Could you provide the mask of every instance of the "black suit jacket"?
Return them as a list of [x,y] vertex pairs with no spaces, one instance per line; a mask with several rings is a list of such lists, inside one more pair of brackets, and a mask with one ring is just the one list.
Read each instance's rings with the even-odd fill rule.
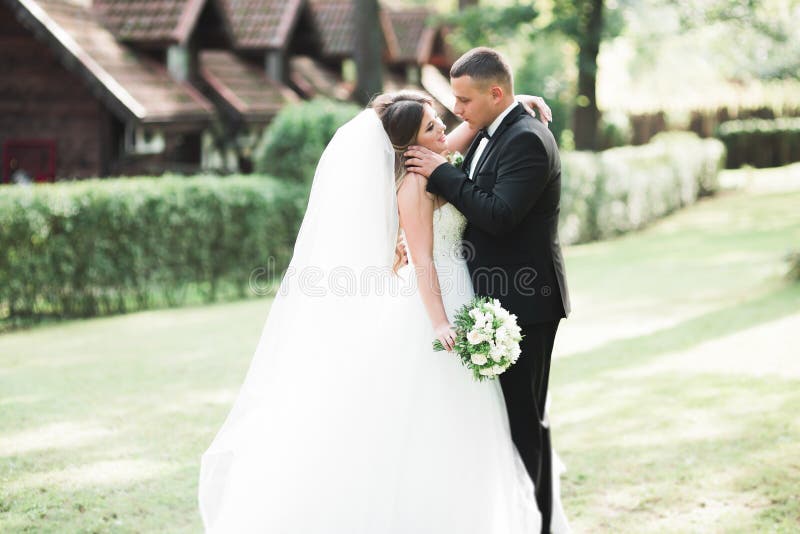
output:
[[442,196],[466,216],[468,222],[464,235],[464,251],[476,293],[496,298],[512,313],[517,314],[519,324],[530,324],[558,319],[568,315],[570,308],[564,263],[558,236],[561,186],[560,158],[554,137],[545,125],[528,114],[520,103],[504,119],[488,143],[477,163],[473,181],[467,176],[471,158],[477,148],[478,140],[473,141],[461,168],[442,163],[429,177],[427,191]]

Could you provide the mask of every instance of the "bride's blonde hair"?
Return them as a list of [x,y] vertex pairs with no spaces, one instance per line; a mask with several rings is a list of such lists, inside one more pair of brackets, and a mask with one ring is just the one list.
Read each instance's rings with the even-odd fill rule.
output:
[[370,105],[379,117],[395,151],[395,188],[399,188],[406,174],[404,153],[408,147],[416,143],[418,133],[423,116],[425,104],[434,105],[431,98],[419,92],[405,90],[397,92],[387,93],[379,95],[373,99]]

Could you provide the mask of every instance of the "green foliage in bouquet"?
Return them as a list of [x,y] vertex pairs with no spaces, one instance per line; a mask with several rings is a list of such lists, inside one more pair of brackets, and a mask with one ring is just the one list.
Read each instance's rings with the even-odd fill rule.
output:
[[[519,342],[523,339],[515,316],[503,308],[498,300],[476,295],[471,301],[458,310],[454,318],[456,337],[454,345],[454,353],[460,357],[465,367],[471,371],[476,381],[492,380],[516,362],[520,354]],[[436,351],[446,350],[439,340],[435,340],[432,347]]]

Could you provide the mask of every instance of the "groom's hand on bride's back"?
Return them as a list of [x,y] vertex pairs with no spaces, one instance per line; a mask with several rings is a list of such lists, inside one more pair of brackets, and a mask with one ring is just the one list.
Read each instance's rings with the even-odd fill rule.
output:
[[415,173],[427,178],[431,175],[436,168],[445,163],[447,163],[447,159],[443,156],[432,151],[424,147],[412,144],[404,154],[408,158],[405,163],[407,171]]
[[408,257],[407,252],[402,236],[398,236],[396,244],[395,256],[393,266],[393,271],[396,273],[399,269],[408,264]]

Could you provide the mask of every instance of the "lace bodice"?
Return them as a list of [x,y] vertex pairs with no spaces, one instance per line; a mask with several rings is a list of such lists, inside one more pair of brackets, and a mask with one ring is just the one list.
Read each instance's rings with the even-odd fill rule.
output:
[[[433,254],[434,260],[461,259],[461,241],[467,222],[466,218],[453,206],[448,203],[434,210],[433,217]],[[415,263],[411,253],[407,246],[407,251],[410,263]],[[405,232],[401,229],[404,241],[407,245],[405,238]]]
[[461,240],[467,223],[466,219],[452,204],[448,203],[438,208],[434,211],[433,222],[433,229],[434,235],[433,250],[434,258],[441,258],[446,257],[455,258],[460,257],[459,252],[461,248]]

